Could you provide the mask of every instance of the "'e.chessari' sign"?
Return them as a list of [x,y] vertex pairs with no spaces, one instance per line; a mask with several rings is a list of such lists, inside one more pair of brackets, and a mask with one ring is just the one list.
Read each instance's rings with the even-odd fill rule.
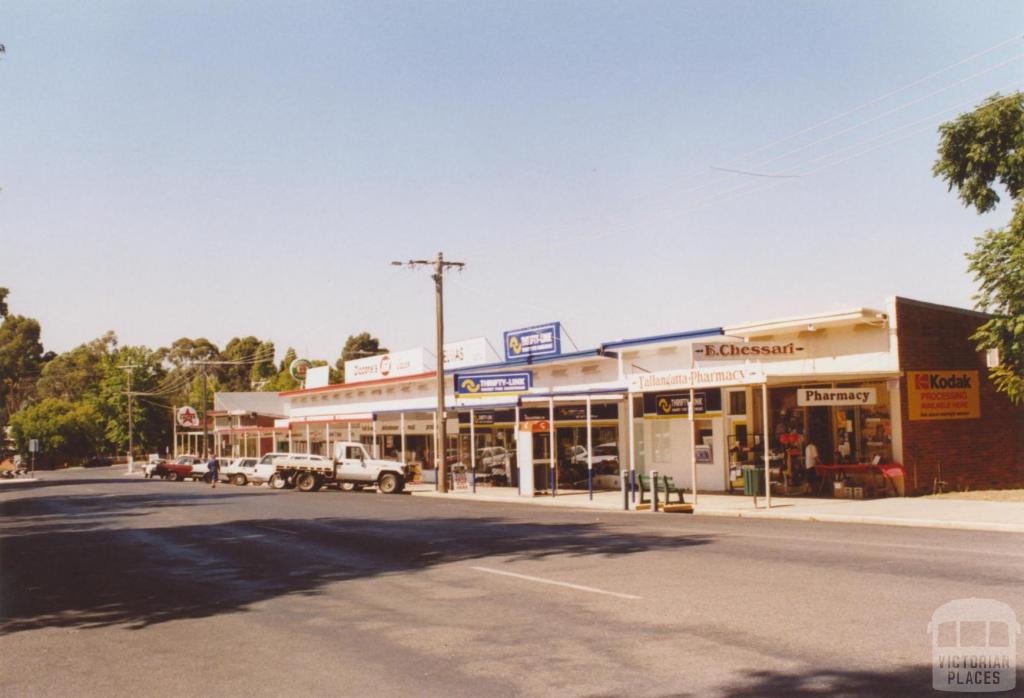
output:
[[527,372],[477,374],[469,375],[455,374],[455,381],[456,394],[460,397],[474,397],[524,393],[529,391],[532,386],[532,372]]
[[561,328],[559,322],[546,324],[521,329],[506,331],[504,335],[504,348],[506,361],[525,357],[554,356],[561,354]]

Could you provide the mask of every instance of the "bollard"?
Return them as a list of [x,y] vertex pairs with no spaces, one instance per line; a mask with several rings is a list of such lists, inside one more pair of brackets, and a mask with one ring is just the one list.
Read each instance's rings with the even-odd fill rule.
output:
[[658,513],[658,486],[657,488],[658,471],[654,470],[650,471],[651,485],[651,513]]
[[629,510],[629,488],[627,487],[628,477],[628,471],[624,469],[620,471],[620,488],[623,495],[624,508],[625,512]]
[[471,472],[472,490],[473,493],[476,493],[476,473],[474,468]]

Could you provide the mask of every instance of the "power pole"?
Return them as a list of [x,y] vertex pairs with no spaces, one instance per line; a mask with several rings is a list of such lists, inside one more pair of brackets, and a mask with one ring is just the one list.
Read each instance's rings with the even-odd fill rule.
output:
[[435,452],[438,489],[443,493],[448,491],[446,472],[446,428],[444,402],[444,336],[443,291],[444,272],[452,268],[463,269],[466,264],[462,262],[444,261],[443,252],[439,252],[434,260],[410,260],[404,263],[396,261],[392,262],[392,266],[404,266],[415,268],[423,266],[432,266],[434,272],[431,278],[435,281],[436,333],[436,350],[437,430],[435,437],[437,446]]
[[133,474],[133,397],[131,385],[132,381],[132,370],[138,366],[134,364],[125,364],[120,367],[127,372],[127,389],[126,393],[128,398],[128,429],[129,433],[128,456],[128,472]]

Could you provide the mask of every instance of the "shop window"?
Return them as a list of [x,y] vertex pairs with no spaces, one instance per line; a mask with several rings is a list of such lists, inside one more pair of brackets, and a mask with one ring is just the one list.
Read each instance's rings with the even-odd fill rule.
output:
[[746,391],[733,391],[728,393],[728,406],[729,414],[733,416],[741,416],[746,415],[747,408]]
[[657,463],[668,462],[672,461],[671,436],[671,420],[662,420],[658,421],[654,421],[651,427],[652,445],[651,443],[652,456],[652,460]]

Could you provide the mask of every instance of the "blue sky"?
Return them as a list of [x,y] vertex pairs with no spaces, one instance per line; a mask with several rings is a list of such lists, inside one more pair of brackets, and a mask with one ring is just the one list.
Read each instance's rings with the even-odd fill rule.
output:
[[[205,336],[222,344],[237,334],[255,334],[314,358],[336,358],[347,334],[369,330],[393,349],[433,344],[433,296],[428,272],[393,269],[389,261],[445,254],[468,265],[451,278],[446,296],[448,337],[499,336],[503,329],[560,319],[581,348],[605,340],[863,305],[878,307],[889,294],[969,307],[973,290],[963,256],[974,236],[1009,219],[1006,206],[983,218],[966,209],[931,174],[939,124],[991,92],[1024,86],[1024,4],[1017,2],[238,2],[7,2],[0,11],[0,40],[8,50],[0,65],[0,285],[12,288],[12,309],[42,321],[46,347],[61,352],[113,328],[125,343],[166,344],[181,336]],[[1016,36],[1016,40],[851,114],[773,146],[779,139],[850,110]],[[713,165],[800,178],[764,179],[715,171]]]

